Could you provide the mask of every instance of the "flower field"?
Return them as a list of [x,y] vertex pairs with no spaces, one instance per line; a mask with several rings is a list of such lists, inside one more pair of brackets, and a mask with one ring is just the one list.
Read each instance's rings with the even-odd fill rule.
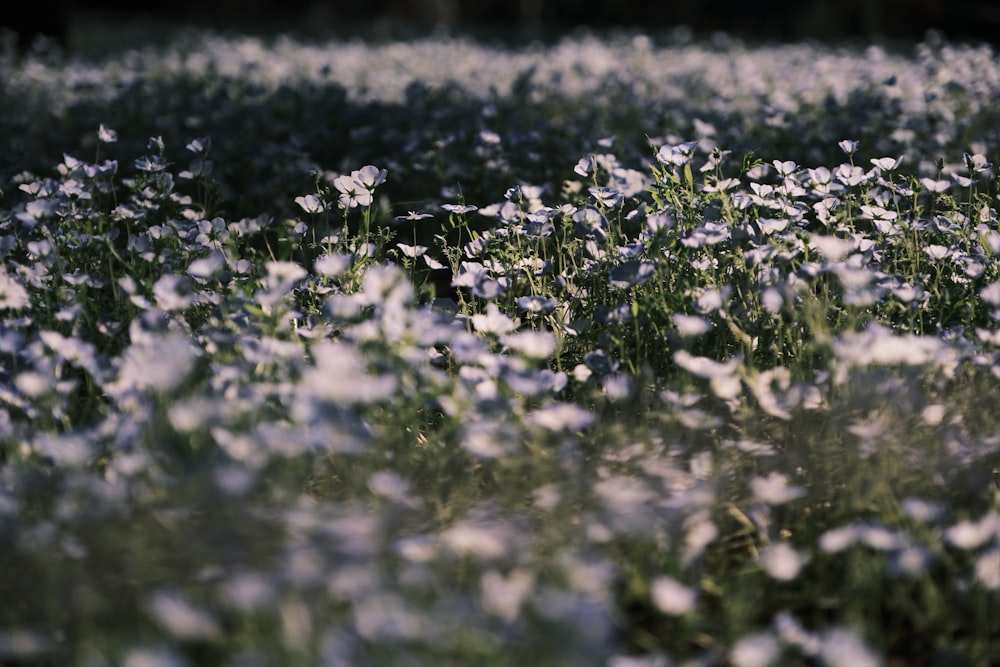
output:
[[159,44],[88,56],[0,54],[0,663],[23,665],[374,665],[537,666],[1000,665],[1000,229],[994,152],[1000,140],[1000,62],[990,48],[928,40],[915,46],[750,45],[727,37],[695,42],[682,31],[657,36],[573,34],[553,42],[510,46],[454,37],[377,40],[234,36],[191,30]]

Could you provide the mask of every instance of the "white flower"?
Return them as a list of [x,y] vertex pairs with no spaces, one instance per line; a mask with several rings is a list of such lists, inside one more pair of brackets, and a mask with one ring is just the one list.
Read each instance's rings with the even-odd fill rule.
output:
[[820,653],[827,667],[878,667],[883,663],[872,650],[852,631],[838,628],[824,633],[820,649]]
[[976,578],[987,590],[994,591],[1000,590],[1000,549],[994,548],[982,554],[977,560],[975,567]]
[[857,543],[860,538],[860,528],[852,523],[851,525],[843,526],[826,531],[820,538],[819,547],[825,553],[838,553],[851,547]]
[[780,542],[764,548],[760,553],[760,562],[766,573],[771,577],[779,581],[790,581],[796,578],[805,562],[805,558],[787,543]]
[[901,503],[901,507],[906,515],[915,520],[926,523],[933,521],[939,517],[943,512],[942,507],[936,503],[918,498],[906,498]]
[[365,188],[349,175],[342,175],[333,180],[333,185],[339,192],[338,202],[341,208],[347,209],[360,206],[365,207],[370,206],[373,200],[371,191]]
[[192,281],[186,276],[175,274],[164,274],[153,284],[153,295],[159,308],[165,311],[184,310],[196,302],[197,298]]
[[321,198],[313,194],[308,194],[308,195],[296,197],[294,200],[306,213],[315,214],[323,212],[327,208]]
[[672,315],[671,319],[678,331],[678,334],[683,337],[691,337],[700,336],[712,330],[712,323],[701,317],[677,313]]
[[971,550],[979,547],[988,541],[1000,535],[1000,515],[991,513],[982,517],[979,521],[963,520],[948,529],[945,533],[946,539],[953,545],[961,549]]
[[551,297],[539,295],[530,295],[517,298],[518,307],[527,312],[539,314],[547,313],[554,309],[556,305],[555,299]]
[[373,190],[378,186],[385,182],[387,175],[387,170],[376,167],[372,165],[366,165],[360,169],[352,172],[351,176],[356,182],[369,191]]
[[128,650],[122,661],[122,667],[182,667],[188,663],[180,654],[166,647],[159,646],[154,648],[137,648]]
[[506,622],[511,623],[517,619],[524,601],[528,596],[534,585],[534,577],[531,572],[522,568],[517,568],[506,577],[495,570],[488,571],[481,577],[482,602],[484,609],[498,616]]
[[340,194],[338,198],[338,203],[342,208],[367,207],[373,203],[373,190],[385,181],[387,173],[386,169],[380,169],[372,165],[367,165],[349,175],[342,175],[334,179],[333,184]]
[[870,160],[870,163],[881,171],[893,171],[900,165],[904,158],[880,157],[882,158],[874,158]]
[[139,344],[134,344],[125,350],[121,358],[117,386],[124,388],[130,388],[160,392],[171,392],[180,386],[192,373],[202,352],[187,337],[180,334],[168,334],[154,337]]
[[413,258],[424,255],[428,249],[426,246],[420,245],[410,245],[399,242],[396,245],[405,257]]
[[983,300],[992,305],[996,306],[1000,306],[1000,282],[995,282],[987,286],[981,290],[980,295],[983,299]]
[[349,269],[353,261],[353,257],[350,253],[340,252],[322,255],[315,260],[314,265],[316,272],[324,276],[331,277],[340,275]]
[[749,636],[740,638],[733,646],[729,654],[730,661],[734,667],[767,667],[774,664],[781,652],[781,643],[769,632],[762,632]]
[[303,397],[313,397],[320,400],[343,404],[363,404],[388,399],[397,389],[397,379],[391,374],[374,375],[368,374],[367,365],[358,349],[349,343],[338,341],[322,341],[315,344],[311,350],[315,365],[304,372],[299,389]]
[[516,319],[513,319],[506,315],[500,312],[499,308],[492,302],[487,304],[486,314],[474,314],[472,317],[473,326],[477,332],[484,333],[488,333],[500,335],[509,333],[515,330],[520,322]]
[[951,256],[952,250],[948,247],[937,244],[930,244],[922,248],[923,252],[933,259],[945,259]]
[[674,355],[674,361],[679,366],[693,375],[706,379],[731,377],[742,362],[742,357],[737,355],[725,363],[721,363],[705,357],[695,357],[685,350],[678,350]]
[[211,277],[220,271],[226,264],[225,257],[219,252],[212,252],[208,256],[193,260],[188,266],[187,273],[196,278],[206,279]]
[[387,470],[381,470],[372,474],[368,481],[368,488],[373,493],[407,507],[415,507],[419,506],[419,500],[412,498],[409,483],[393,471]]
[[557,343],[555,336],[547,331],[541,331],[527,330],[504,336],[501,340],[507,348],[533,359],[546,359],[552,356],[556,351]]
[[912,334],[894,335],[889,328],[872,322],[863,332],[847,332],[832,342],[831,347],[839,360],[850,365],[860,366],[871,365],[911,365],[915,366],[930,363],[946,352],[944,343],[939,338]]
[[498,530],[495,526],[481,524],[470,520],[464,520],[455,524],[443,532],[440,537],[444,545],[454,553],[460,555],[465,555],[486,560],[498,559],[508,551],[508,537],[502,530]]
[[6,270],[0,269],[0,311],[18,309],[26,307],[30,305],[30,299],[27,290],[14,278],[6,273]]
[[789,486],[787,476],[777,472],[772,472],[766,477],[754,477],[751,481],[751,486],[755,499],[759,502],[771,505],[777,505],[789,502],[802,497],[807,493],[803,487]]
[[198,608],[193,605],[179,593],[163,591],[159,591],[153,595],[149,605],[150,614],[153,618],[169,635],[178,640],[211,640],[220,636],[221,630],[215,618],[206,611]]
[[697,142],[691,141],[675,145],[666,145],[661,147],[658,152],[656,157],[659,162],[675,166],[681,166],[689,162],[692,158],[694,149],[697,145]]
[[572,403],[554,403],[538,409],[529,414],[526,419],[528,423],[552,431],[579,431],[590,427],[595,422],[596,418],[593,413]]
[[833,262],[839,262],[856,249],[857,243],[855,239],[843,239],[838,237],[830,236],[813,235],[809,241],[809,247],[817,252],[827,259]]
[[920,182],[927,191],[934,193],[941,193],[947,191],[951,186],[951,182],[944,180],[938,180],[924,177],[920,179]]
[[839,142],[838,145],[843,151],[849,155],[854,154],[858,150],[860,142],[856,140],[848,140],[846,139]]
[[695,606],[698,596],[697,591],[684,585],[672,577],[661,576],[654,579],[651,584],[650,589],[653,603],[662,613],[673,616],[681,616],[691,611]]
[[115,143],[118,139],[116,130],[106,127],[104,124],[100,124],[98,131],[98,138],[101,143]]

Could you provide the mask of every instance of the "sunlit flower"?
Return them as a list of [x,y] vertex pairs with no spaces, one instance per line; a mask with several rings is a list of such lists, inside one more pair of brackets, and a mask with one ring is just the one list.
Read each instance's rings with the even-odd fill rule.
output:
[[132,648],[126,651],[122,660],[122,667],[182,667],[187,664],[186,659],[178,652],[164,646],[148,647]]
[[470,421],[464,426],[461,442],[463,448],[478,459],[495,459],[509,454],[517,450],[521,436],[520,432],[510,422],[496,423],[491,420],[479,419]]
[[740,638],[729,651],[729,659],[734,667],[768,667],[776,664],[782,649],[781,643],[769,632],[763,632]]
[[189,275],[199,279],[208,279],[220,272],[226,265],[225,256],[220,252],[213,252],[206,256],[192,261],[188,266],[187,272]]
[[552,431],[577,431],[587,429],[595,423],[595,415],[588,410],[571,403],[554,403],[533,411],[526,417],[527,423]]
[[807,493],[803,487],[792,486],[788,485],[788,478],[783,473],[772,472],[766,477],[754,477],[751,481],[751,488],[756,500],[771,505],[777,505],[786,503],[802,497]]
[[387,170],[376,167],[372,165],[367,165],[351,173],[352,178],[365,189],[371,191],[385,182],[387,175]]
[[601,207],[612,208],[619,206],[623,200],[623,196],[621,192],[613,188],[593,186],[588,189],[591,196]]
[[852,155],[858,150],[860,142],[856,140],[848,140],[846,139],[839,142],[838,145],[847,155]]
[[527,295],[529,296],[518,297],[517,301],[518,307],[527,312],[537,314],[543,314],[552,311],[556,305],[556,300],[551,297],[540,295]]
[[733,375],[742,362],[742,358],[737,356],[724,363],[718,362],[705,357],[695,357],[685,350],[678,350],[674,355],[674,361],[683,369],[696,376],[708,379],[720,377],[727,377]]
[[1000,590],[1000,549],[995,548],[985,552],[978,557],[975,567],[975,575],[980,584],[986,589],[992,591]]
[[484,272],[477,277],[477,279],[472,286],[472,294],[481,299],[492,301],[504,293],[509,285],[509,281],[505,276],[497,279],[489,277]]
[[221,629],[217,621],[209,612],[194,605],[178,592],[164,590],[156,592],[149,603],[149,611],[154,620],[172,637],[181,641],[204,640],[213,640],[221,635]]
[[976,549],[987,542],[1000,536],[1000,515],[991,513],[983,516],[979,521],[963,520],[948,529],[945,533],[945,537],[951,544],[959,548],[969,550]]
[[674,166],[682,166],[692,160],[694,148],[697,146],[697,142],[690,141],[674,145],[665,145],[660,148],[655,158],[662,163]]
[[889,157],[882,157],[880,158],[874,158],[870,160],[870,163],[881,171],[893,171],[898,168],[903,160],[902,157],[895,158]]
[[369,641],[415,640],[426,631],[426,619],[409,608],[405,600],[395,593],[387,592],[378,592],[364,597],[354,604],[354,625],[358,634]]
[[121,358],[117,386],[160,392],[170,392],[176,389],[192,374],[201,355],[200,350],[185,336],[178,334],[170,334],[151,338],[148,342],[132,345],[126,349]]
[[650,584],[650,591],[653,603],[662,612],[671,616],[681,616],[693,610],[698,600],[698,595],[697,591],[684,585],[672,577],[666,576],[658,576]]
[[602,387],[607,398],[612,401],[621,401],[629,398],[634,394],[636,387],[635,381],[628,375],[621,373],[616,373],[602,378]]
[[421,503],[412,496],[412,491],[408,482],[391,470],[380,470],[371,475],[368,481],[368,488],[375,494],[407,507],[416,507]]
[[481,333],[487,333],[499,335],[510,333],[518,327],[519,321],[501,313],[499,309],[493,302],[487,304],[486,313],[473,315],[471,319],[475,330]]
[[409,221],[419,221],[433,217],[431,214],[412,211],[408,211],[406,215],[398,215],[393,219],[398,222]]
[[980,291],[980,296],[988,303],[995,306],[1000,306],[1000,282],[996,282],[988,285]]
[[104,124],[100,124],[98,131],[98,138],[101,143],[115,143],[118,139],[117,132],[114,130],[105,126]]
[[805,558],[797,551],[785,542],[778,542],[762,549],[760,553],[760,562],[766,573],[775,580],[782,581],[790,581],[796,578],[805,563]]
[[364,404],[387,399],[397,389],[397,379],[391,374],[369,373],[365,360],[356,347],[345,342],[335,341],[322,341],[314,345],[311,350],[315,365],[304,372],[300,389],[303,399],[314,397],[320,400],[343,404]]
[[823,633],[820,653],[825,663],[830,667],[880,667],[882,662],[872,649],[856,634],[849,630],[836,628]]
[[853,239],[847,239],[831,236],[812,235],[809,241],[809,247],[821,254],[825,258],[834,262],[839,262],[856,249],[858,243]]
[[266,608],[273,604],[276,596],[275,585],[269,578],[262,574],[247,572],[241,572],[229,576],[222,585],[223,594],[227,603],[240,611],[251,611]]
[[677,329],[679,335],[683,337],[694,337],[702,335],[712,330],[712,324],[704,318],[680,313],[671,315],[671,319]]
[[419,245],[410,245],[399,242],[396,245],[405,257],[414,258],[424,255],[428,250],[427,246]]
[[909,546],[898,550],[893,554],[890,566],[890,573],[903,577],[921,577],[926,571],[928,566],[933,560],[933,555],[928,549],[918,546]]
[[864,171],[860,166],[856,166],[845,164],[840,164],[834,171],[834,177],[843,184],[849,186],[856,186],[866,181],[867,177]]
[[453,525],[442,533],[440,537],[444,545],[456,554],[465,555],[484,560],[493,560],[501,557],[507,552],[508,546],[507,536],[500,526],[490,523],[480,523],[469,520],[463,520]]
[[30,305],[30,300],[28,291],[13,277],[7,274],[5,270],[0,269],[0,311],[5,310],[14,310],[26,307]]
[[546,359],[552,356],[556,351],[557,343],[555,336],[551,332],[544,331],[526,330],[503,336],[501,340],[507,348],[532,359]]
[[495,570],[488,571],[481,577],[481,586],[483,606],[486,610],[497,615],[506,622],[510,623],[516,620],[520,613],[522,606],[534,587],[534,575],[526,569],[517,568],[506,576]]
[[940,517],[943,513],[943,508],[937,503],[923,499],[913,497],[904,499],[901,503],[901,507],[906,515],[915,520],[925,523],[933,521]]
[[321,198],[313,194],[308,194],[303,196],[299,196],[294,199],[295,203],[299,205],[306,213],[315,214],[323,212],[326,208],[325,204]]
[[595,169],[596,164],[594,159],[588,155],[584,157],[580,158],[574,168],[574,172],[580,176],[586,178],[590,176]]
[[359,182],[351,175],[342,175],[333,180],[333,185],[339,193],[338,200],[340,207],[346,209],[358,207],[366,207],[371,205],[373,201],[372,192]]
[[332,277],[337,276],[342,274],[350,268],[353,261],[353,257],[350,253],[342,252],[333,252],[335,253],[322,255],[315,260],[314,265],[316,272],[323,276]]
[[722,308],[727,302],[732,289],[727,286],[722,289],[713,288],[711,287],[702,289],[696,296],[693,304],[694,308],[699,314],[704,315],[713,314]]
[[920,182],[924,189],[935,194],[947,191],[951,186],[951,182],[947,180],[940,180],[928,178],[920,178]]
[[458,215],[462,215],[479,210],[477,206],[468,204],[456,204],[446,203],[441,205],[442,209],[452,214]]
[[860,538],[860,527],[853,524],[844,526],[828,530],[821,535],[819,545],[821,550],[826,553],[838,553],[850,548],[856,544]]

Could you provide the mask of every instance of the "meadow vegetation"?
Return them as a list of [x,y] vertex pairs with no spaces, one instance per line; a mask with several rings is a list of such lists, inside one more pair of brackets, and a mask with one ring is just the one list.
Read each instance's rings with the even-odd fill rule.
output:
[[383,41],[244,37],[198,31],[101,55],[17,54],[9,43],[0,61],[0,660],[17,665],[600,665],[609,667],[819,665],[992,665],[1000,654],[1000,420],[1000,260],[995,152],[999,137],[1000,63],[989,47],[928,41],[906,49],[690,40],[682,31],[658,36],[585,34],[516,47],[452,37]]

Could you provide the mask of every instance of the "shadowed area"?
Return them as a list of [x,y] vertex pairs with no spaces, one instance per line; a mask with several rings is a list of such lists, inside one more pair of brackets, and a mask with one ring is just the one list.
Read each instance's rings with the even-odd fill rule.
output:
[[74,25],[83,15],[142,17],[168,22],[194,22],[222,29],[243,29],[258,25],[300,25],[316,29],[353,31],[375,26],[384,28],[506,31],[534,37],[584,26],[593,28],[618,27],[653,29],[684,25],[700,36],[722,31],[743,37],[778,40],[867,38],[920,39],[927,30],[937,30],[950,39],[995,41],[1000,27],[1000,7],[988,0],[807,0],[684,0],[649,4],[638,0],[593,0],[584,3],[569,0],[465,1],[459,0],[375,0],[361,4],[331,0],[224,0],[130,3],[123,0],[44,0],[21,4],[17,11],[4,11],[0,24],[13,30],[19,50],[26,51],[39,36],[64,46],[74,46]]

